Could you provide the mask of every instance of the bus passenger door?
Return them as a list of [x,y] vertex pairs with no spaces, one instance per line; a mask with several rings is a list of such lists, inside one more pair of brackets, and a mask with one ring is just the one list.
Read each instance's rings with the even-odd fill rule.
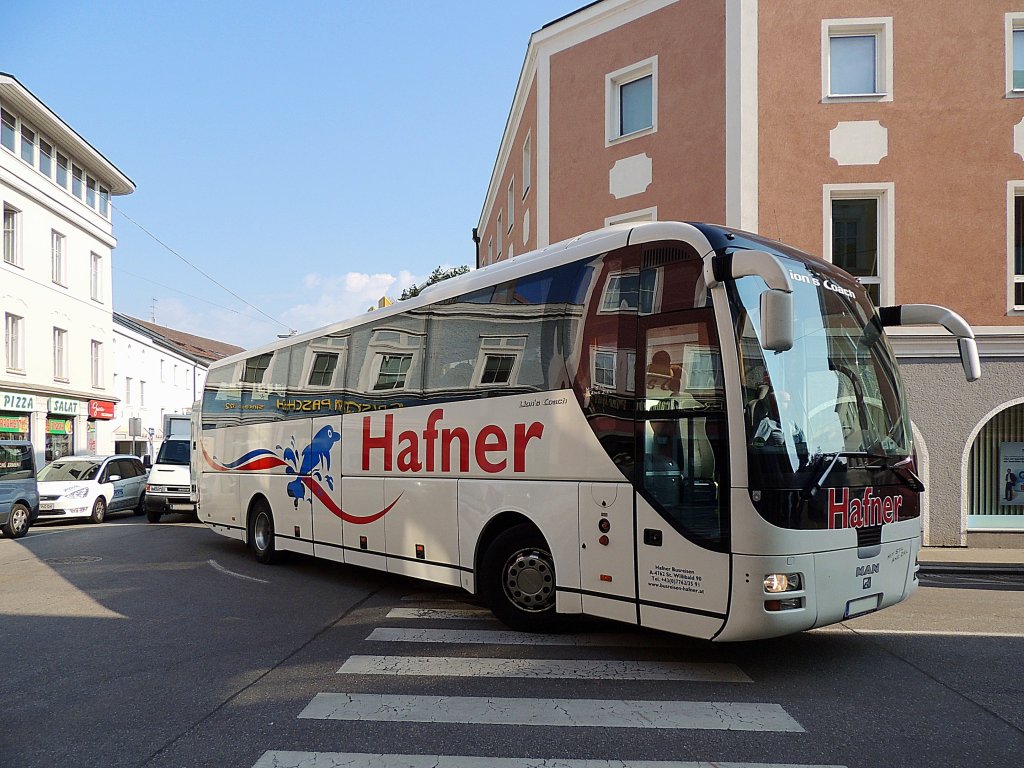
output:
[[641,625],[710,639],[720,629],[727,614],[729,590],[729,531],[728,492],[729,484],[725,398],[720,352],[713,311],[710,307],[658,313],[639,318],[637,376],[636,446],[636,566]]

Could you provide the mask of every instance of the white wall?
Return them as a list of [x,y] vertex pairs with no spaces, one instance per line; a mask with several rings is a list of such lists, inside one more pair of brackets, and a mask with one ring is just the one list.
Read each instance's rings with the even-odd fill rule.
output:
[[[21,268],[0,261],[0,322],[8,312],[24,317],[24,371],[10,371],[0,358],[0,391],[34,394],[35,403],[31,426],[39,465],[43,464],[48,398],[57,397],[79,401],[78,414],[74,418],[74,452],[87,453],[87,404],[89,399],[111,400],[112,366],[111,252],[115,245],[111,222],[29,166],[5,147],[0,146],[0,201],[19,210],[18,232]],[[68,374],[66,382],[54,378],[53,331],[55,325],[68,331]],[[52,282],[51,247],[52,229],[65,235],[66,288]],[[91,340],[103,343],[103,376],[99,386],[91,386]],[[91,252],[101,256],[101,298],[97,302],[90,297]]]
[[[156,455],[163,437],[163,415],[173,413],[190,414],[194,401],[199,398],[205,383],[207,367],[155,343],[149,336],[116,322],[113,327],[114,345],[114,393],[120,400],[116,409],[116,418],[108,423],[112,450],[115,441],[130,440],[129,419],[133,417],[141,418],[143,437],[136,446],[136,453]],[[130,399],[127,382],[131,378]],[[144,402],[142,396],[142,382],[144,382]]]

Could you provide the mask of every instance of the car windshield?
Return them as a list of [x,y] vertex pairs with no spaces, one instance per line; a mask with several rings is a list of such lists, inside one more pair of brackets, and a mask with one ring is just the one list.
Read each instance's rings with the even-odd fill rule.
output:
[[56,461],[44,467],[39,473],[38,478],[41,481],[85,481],[95,479],[102,463],[101,461]]
[[758,277],[737,280],[731,295],[741,365],[751,487],[802,488],[821,462],[838,454],[866,454],[896,461],[912,454],[911,436],[902,386],[893,355],[864,288],[825,264],[818,267],[783,257],[793,285],[794,341],[792,349],[779,353],[763,350],[760,339],[760,295],[767,287]]
[[189,440],[165,440],[161,446],[156,461],[157,464],[177,465],[188,465],[190,462]]

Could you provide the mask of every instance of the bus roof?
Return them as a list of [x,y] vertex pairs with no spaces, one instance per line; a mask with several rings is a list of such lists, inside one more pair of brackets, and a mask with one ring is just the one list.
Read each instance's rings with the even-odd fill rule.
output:
[[724,247],[766,248],[804,259],[813,258],[789,247],[742,231],[710,224],[667,221],[618,224],[583,234],[434,284],[423,289],[418,296],[335,323],[282,339],[227,357],[210,365],[211,370],[323,336],[340,332],[452,298],[476,290],[598,255],[627,245],[664,240],[678,240],[689,243],[703,256],[712,251]]

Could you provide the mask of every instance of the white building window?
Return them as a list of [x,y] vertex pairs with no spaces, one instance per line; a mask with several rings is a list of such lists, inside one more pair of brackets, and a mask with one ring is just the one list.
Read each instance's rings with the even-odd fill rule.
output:
[[5,364],[8,371],[17,372],[23,372],[25,367],[24,358],[24,318],[10,313],[5,313]]
[[487,248],[487,264],[493,263],[494,259],[494,243],[493,238],[489,238]]
[[522,150],[522,175],[523,183],[522,196],[525,198],[530,188],[532,181],[532,135],[528,134],[524,142]]
[[110,191],[106,188],[100,185],[99,190],[99,211],[102,216],[109,218],[110,212]]
[[16,266],[21,266],[19,226],[20,220],[20,211],[10,206],[5,204],[3,208],[3,258],[6,263]]
[[90,253],[90,295],[93,300],[102,302],[103,298],[102,289],[102,258],[99,254]]
[[1006,95],[1010,97],[1024,97],[1024,12],[1005,13],[1006,84],[1005,82]]
[[823,257],[850,273],[866,288],[873,302],[879,307],[895,304],[894,269],[894,230],[895,224],[893,183],[884,183],[875,185],[848,184],[824,186],[824,220],[826,224],[823,240]]
[[1024,180],[1008,182],[1008,267],[1010,278],[1008,288],[1008,302],[1010,310],[1015,313],[1024,312]]
[[16,117],[5,109],[0,108],[0,144],[12,152],[15,152],[16,138]]
[[655,56],[606,75],[606,146],[621,140],[649,134],[657,130],[658,76],[658,58]]
[[53,346],[54,356],[53,360],[54,370],[54,379],[60,381],[68,381],[68,361],[67,330],[55,327],[53,329]]
[[65,236],[55,230],[51,230],[52,282],[66,287],[67,283],[65,251]]
[[72,162],[72,181],[71,190],[73,195],[79,199],[83,199],[84,187],[84,181],[85,173],[83,168]]
[[500,210],[497,216],[496,236],[497,244],[497,257],[499,261],[502,255],[503,245],[503,236],[504,232],[503,225],[503,215]]
[[159,363],[160,380],[161,384],[166,382],[165,373],[165,360],[161,359]]
[[511,233],[514,223],[515,198],[514,183],[514,178],[510,180],[507,191],[507,212],[508,216],[507,227],[509,233]]
[[36,139],[36,133],[22,123],[21,128],[21,156],[24,161],[33,166],[35,165]]
[[891,101],[893,96],[892,17],[828,19],[822,21],[822,102],[875,101]]
[[139,407],[145,407],[145,386],[146,382],[140,379],[139,386]]
[[53,168],[53,145],[40,136],[39,141],[39,160],[38,167],[40,172],[48,178],[52,178]]
[[132,377],[125,377],[125,402],[128,406],[132,404]]
[[66,190],[68,186],[69,172],[69,166],[70,162],[67,156],[66,156],[58,150],[56,153],[56,173],[55,180],[58,185]]
[[102,343],[96,340],[91,340],[91,386],[99,388],[103,386]]

